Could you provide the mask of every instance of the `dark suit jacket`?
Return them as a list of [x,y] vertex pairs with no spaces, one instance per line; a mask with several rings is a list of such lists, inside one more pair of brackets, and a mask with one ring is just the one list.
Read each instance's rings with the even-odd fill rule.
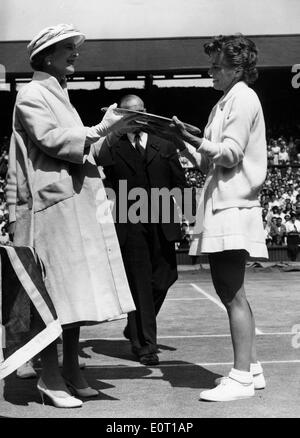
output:
[[[184,171],[179,161],[175,146],[170,142],[159,137],[149,134],[146,149],[145,170],[149,187],[159,189],[166,188],[170,190],[177,188],[183,193],[183,189],[187,187],[185,175]],[[104,143],[98,157],[99,163],[103,166],[106,177],[105,183],[106,187],[113,188],[116,194],[116,206],[119,202],[119,180],[125,180],[127,184],[127,195],[130,190],[140,186],[141,176],[141,165],[137,157],[137,153],[126,134],[110,146]],[[160,216],[159,223],[165,237],[169,241],[173,241],[180,240],[181,236],[180,223],[173,198],[170,203],[170,223],[163,223]],[[121,246],[125,242],[128,230],[128,223],[120,223],[118,216],[116,219],[116,229]]]

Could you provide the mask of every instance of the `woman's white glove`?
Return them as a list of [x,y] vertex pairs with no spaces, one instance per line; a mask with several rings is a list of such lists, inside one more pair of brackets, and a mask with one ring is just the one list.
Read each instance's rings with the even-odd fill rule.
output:
[[87,133],[86,140],[90,142],[95,142],[101,137],[105,137],[111,132],[115,133],[118,136],[120,136],[127,132],[134,130],[139,125],[135,122],[136,116],[135,114],[125,115],[119,114],[114,110],[118,107],[116,103],[109,106],[102,120],[99,124],[87,129]]
[[102,120],[99,125],[96,126],[100,127],[98,129],[105,131],[105,135],[112,131],[117,131],[121,128],[124,123],[124,117],[126,120],[126,116],[119,114],[115,111],[113,111],[117,108],[117,104],[116,103],[109,106]]

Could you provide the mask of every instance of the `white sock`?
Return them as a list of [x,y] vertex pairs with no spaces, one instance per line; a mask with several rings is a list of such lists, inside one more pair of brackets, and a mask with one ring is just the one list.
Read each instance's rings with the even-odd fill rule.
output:
[[251,375],[255,375],[262,374],[263,373],[263,369],[260,362],[257,361],[256,363],[251,363],[250,366],[250,372],[253,374]]
[[232,368],[229,374],[229,377],[243,384],[251,384],[253,381],[253,376],[251,372],[239,370],[234,368]]

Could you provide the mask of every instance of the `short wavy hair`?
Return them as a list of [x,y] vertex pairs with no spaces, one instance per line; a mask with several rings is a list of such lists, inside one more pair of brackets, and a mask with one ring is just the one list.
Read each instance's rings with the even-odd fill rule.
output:
[[53,53],[54,53],[56,45],[54,44],[53,44],[35,55],[33,57],[30,62],[30,64],[33,70],[38,71],[43,71],[45,66],[44,64],[45,60],[46,57]]
[[222,35],[214,37],[211,42],[204,44],[204,52],[210,56],[212,53],[219,52],[223,53],[225,60],[230,67],[237,67],[242,68],[243,74],[240,80],[244,80],[248,84],[255,82],[258,77],[258,71],[256,67],[258,56],[258,49],[253,41],[241,34],[236,34],[234,35],[224,36]]

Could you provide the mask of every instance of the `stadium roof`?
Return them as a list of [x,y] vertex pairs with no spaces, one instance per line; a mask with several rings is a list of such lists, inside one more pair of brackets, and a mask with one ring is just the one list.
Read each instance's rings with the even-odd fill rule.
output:
[[[162,74],[166,75],[207,73],[208,65],[208,59],[203,50],[203,44],[208,41],[210,37],[188,37],[184,38],[166,38],[132,39],[87,40],[80,50],[81,55],[77,63],[76,76],[83,76],[87,79],[97,78],[97,77],[125,75],[129,77],[146,74]],[[263,69],[278,68],[291,68],[292,65],[300,63],[300,34],[294,35],[266,35],[248,36],[256,42],[259,49],[259,59],[258,66]],[[26,48],[28,41],[6,41],[0,43],[0,62],[5,68],[7,82],[17,78],[29,77],[33,74],[28,61]]]

